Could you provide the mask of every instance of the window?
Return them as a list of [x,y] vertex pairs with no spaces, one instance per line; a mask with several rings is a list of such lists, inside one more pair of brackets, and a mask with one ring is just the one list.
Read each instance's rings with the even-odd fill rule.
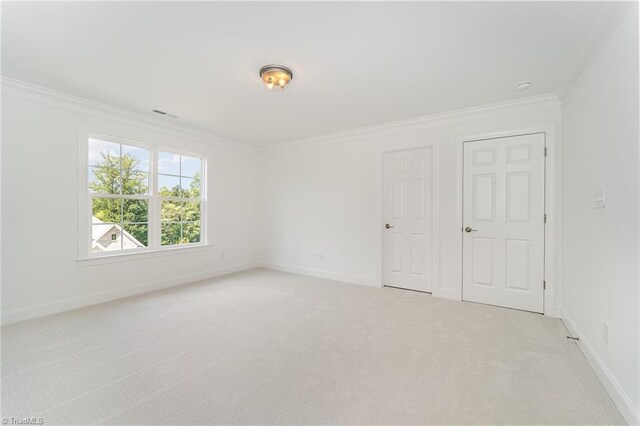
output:
[[201,159],[176,153],[160,151],[158,159],[158,184],[161,207],[161,245],[169,245],[189,243],[196,243],[200,241],[200,192]]
[[146,249],[158,249],[182,245],[197,245],[203,243],[203,221],[204,195],[202,178],[204,170],[204,157],[196,155],[172,151],[102,136],[88,136],[87,187],[90,212],[87,216],[91,223],[89,253],[96,255],[107,252],[142,251]]

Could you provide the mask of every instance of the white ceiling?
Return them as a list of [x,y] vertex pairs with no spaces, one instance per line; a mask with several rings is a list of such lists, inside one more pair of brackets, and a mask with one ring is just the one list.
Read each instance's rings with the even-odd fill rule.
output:
[[[588,35],[599,29],[590,24],[600,5],[592,2],[376,3],[228,3],[167,3],[159,2],[107,3],[75,2],[43,3],[2,3],[2,75],[152,116],[151,110],[158,109],[180,116],[174,122],[258,146],[263,146],[386,122],[561,90],[577,67],[575,58]],[[278,62],[292,68],[296,77],[283,93],[268,92],[257,75],[261,65]],[[529,91],[517,92],[514,83],[529,79],[535,83]]]

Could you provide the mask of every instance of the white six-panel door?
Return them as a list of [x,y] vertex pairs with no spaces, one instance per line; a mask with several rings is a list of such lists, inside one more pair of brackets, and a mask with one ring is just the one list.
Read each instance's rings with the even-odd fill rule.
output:
[[432,210],[433,184],[433,153],[431,147],[384,154],[384,191],[383,208],[386,225],[384,232],[384,285],[430,292],[432,287],[433,214]]
[[468,142],[464,143],[463,233],[463,300],[483,303],[543,313],[544,247],[544,166],[545,134],[535,134]]

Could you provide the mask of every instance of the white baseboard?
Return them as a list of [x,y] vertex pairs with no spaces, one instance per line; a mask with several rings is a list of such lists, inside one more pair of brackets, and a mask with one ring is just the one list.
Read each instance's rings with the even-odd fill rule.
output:
[[0,314],[0,320],[3,325],[63,312],[140,294],[220,276],[257,267],[256,262],[222,267],[211,270],[195,273],[158,281],[140,284],[134,286],[63,299],[56,300],[10,310]]
[[337,281],[361,285],[380,287],[379,281],[375,278],[363,276],[359,276],[339,273],[310,268],[302,267],[281,265],[267,262],[259,262],[257,266],[267,269],[298,274]]
[[564,314],[563,308],[560,306],[556,306],[555,308],[555,312],[556,318],[560,318],[564,322],[565,315]]
[[433,289],[432,294],[435,297],[455,301],[462,301],[459,291],[451,289],[441,288],[437,288],[437,286]]
[[606,389],[625,420],[630,425],[640,425],[640,415],[637,408],[634,405],[631,399],[617,381],[606,365],[595,351],[582,332],[564,311],[562,320],[571,335],[580,339],[577,342],[578,346]]

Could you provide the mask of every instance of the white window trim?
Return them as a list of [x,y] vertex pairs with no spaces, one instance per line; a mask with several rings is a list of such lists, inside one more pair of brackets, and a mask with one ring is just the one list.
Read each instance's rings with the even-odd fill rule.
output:
[[[81,129],[80,136],[79,162],[80,166],[79,177],[79,210],[78,255],[77,262],[86,265],[107,263],[152,257],[189,252],[193,249],[201,249],[213,246],[208,243],[207,220],[207,158],[205,154],[168,147],[162,145],[146,143]],[[144,148],[150,150],[149,169],[149,194],[131,195],[126,198],[149,199],[148,236],[148,247],[141,248],[99,253],[91,253],[92,219],[92,202],[93,195],[89,193],[88,184],[88,142],[90,137],[110,142]],[[180,201],[197,201],[193,199],[173,197],[168,198],[159,196],[156,191],[158,179],[157,167],[158,155],[160,151],[201,158],[201,197],[197,199],[200,203],[201,226],[200,231],[201,241],[197,243],[191,243],[161,246],[160,235],[160,200],[165,199],[174,199]],[[113,198],[121,198],[118,194],[113,194]]]

